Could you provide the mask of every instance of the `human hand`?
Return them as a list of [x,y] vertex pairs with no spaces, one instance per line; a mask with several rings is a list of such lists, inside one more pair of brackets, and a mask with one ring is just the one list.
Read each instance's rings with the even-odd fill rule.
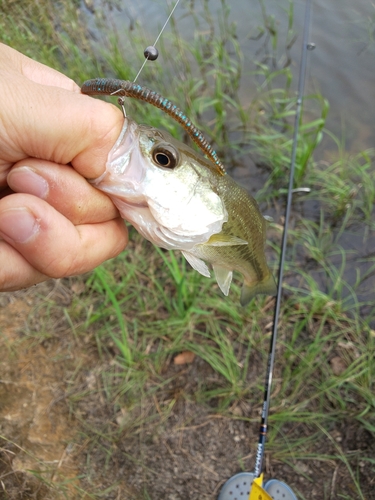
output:
[[80,89],[73,81],[56,71],[26,57],[7,46],[0,44],[0,291],[17,290],[48,279],[75,275],[91,270],[102,262],[121,253],[127,242],[127,230],[116,209],[108,197],[91,186],[85,179],[98,177],[104,170],[108,153],[119,135],[123,121],[122,114],[116,107],[80,94]]

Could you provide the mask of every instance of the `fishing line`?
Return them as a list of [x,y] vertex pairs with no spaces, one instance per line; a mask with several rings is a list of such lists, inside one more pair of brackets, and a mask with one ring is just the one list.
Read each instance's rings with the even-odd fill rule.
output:
[[[140,75],[143,69],[148,61],[153,61],[157,59],[159,54],[156,45],[165,29],[174,12],[180,1],[181,0],[177,0],[165,22],[158,35],[153,45],[147,47],[144,51],[145,60],[144,61],[134,79],[132,83],[134,84]],[[125,100],[122,96],[118,99],[118,103],[121,107],[125,119],[127,117],[125,105]],[[116,95],[120,91],[116,90],[110,95]]]
[[[181,0],[177,0],[168,17],[164,24],[155,41],[153,45],[146,48],[145,51],[145,56],[146,58],[142,65],[133,81],[134,84],[137,80],[145,65],[148,61],[149,60],[154,60],[156,59],[158,54],[156,49],[156,45],[165,29],[174,12],[180,1]],[[155,48],[156,52],[156,57],[154,56],[152,52],[151,48]],[[148,49],[150,49],[151,54],[147,54]]]

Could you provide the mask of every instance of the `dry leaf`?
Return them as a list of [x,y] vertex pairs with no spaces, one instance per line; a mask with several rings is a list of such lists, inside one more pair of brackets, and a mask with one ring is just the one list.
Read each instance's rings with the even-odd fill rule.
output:
[[189,364],[192,363],[195,358],[195,354],[193,352],[189,351],[183,351],[174,358],[174,364],[177,365]]

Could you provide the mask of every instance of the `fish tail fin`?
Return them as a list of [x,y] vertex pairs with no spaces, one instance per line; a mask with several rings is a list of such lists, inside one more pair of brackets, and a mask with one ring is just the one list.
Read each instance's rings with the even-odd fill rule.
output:
[[242,288],[240,302],[242,306],[246,306],[256,295],[260,294],[264,294],[274,296],[277,294],[277,289],[275,281],[273,276],[270,272],[269,275],[265,279],[257,283],[248,285],[245,281]]

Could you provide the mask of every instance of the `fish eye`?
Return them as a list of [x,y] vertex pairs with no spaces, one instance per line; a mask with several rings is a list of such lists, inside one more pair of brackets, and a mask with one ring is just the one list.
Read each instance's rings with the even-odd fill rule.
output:
[[152,151],[152,158],[156,165],[162,167],[166,168],[171,169],[175,168],[178,164],[179,160],[179,156],[178,152],[174,147],[169,144],[160,144],[160,143],[154,147]]

